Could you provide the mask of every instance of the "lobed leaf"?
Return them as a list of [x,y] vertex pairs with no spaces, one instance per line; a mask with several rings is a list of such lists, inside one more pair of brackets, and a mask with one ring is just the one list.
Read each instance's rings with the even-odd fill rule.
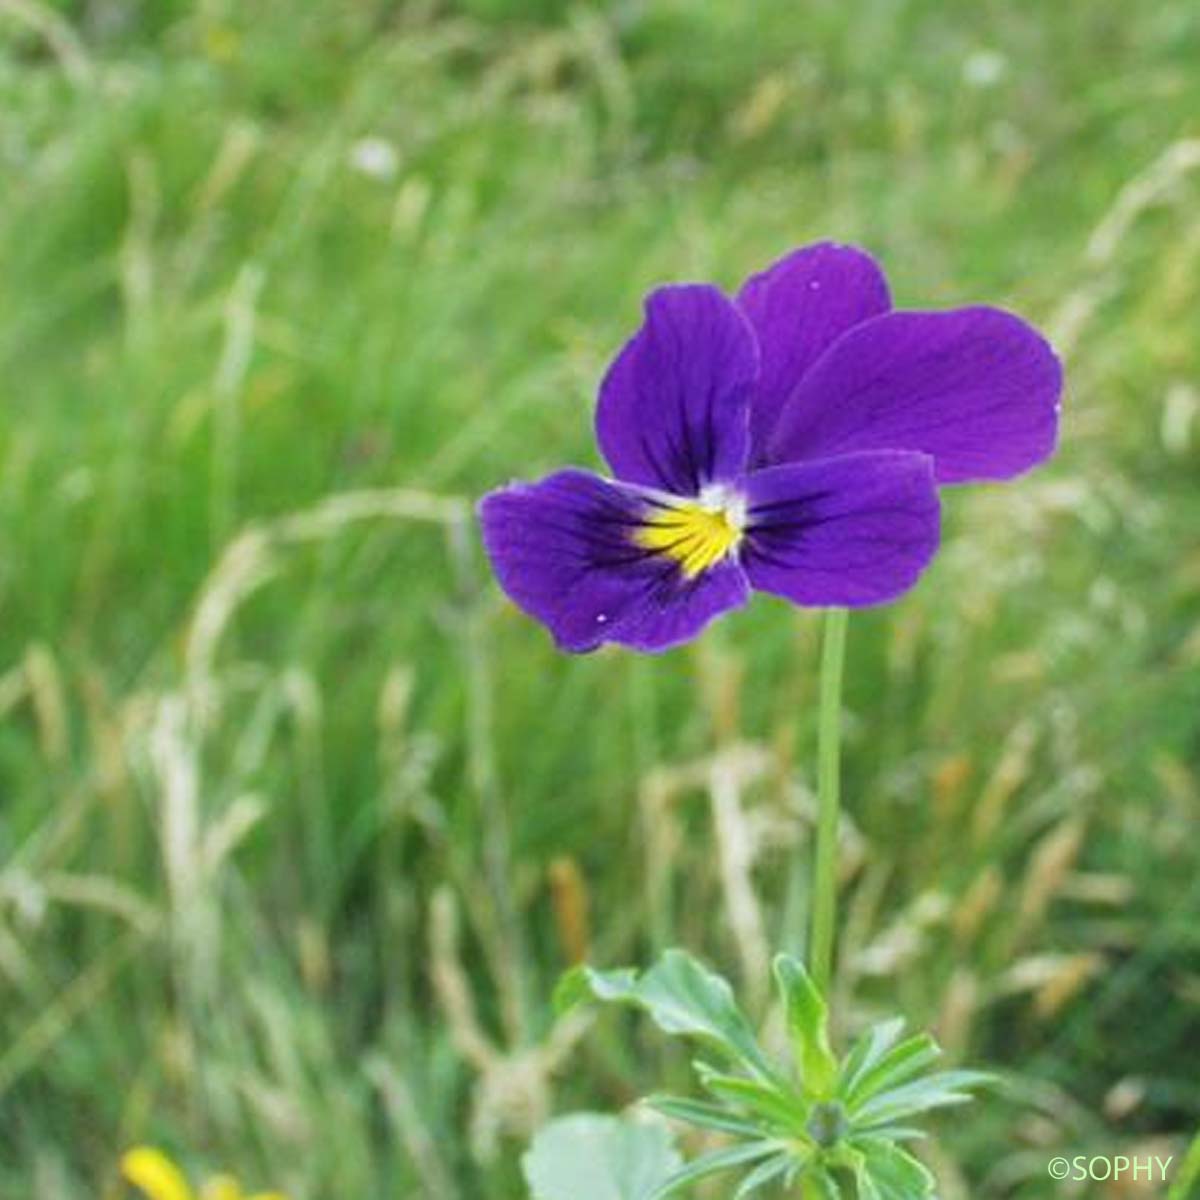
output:
[[556,1119],[543,1127],[522,1159],[522,1169],[534,1200],[646,1200],[681,1168],[682,1161],[669,1130],[660,1126],[639,1124],[613,1116],[581,1113]]
[[814,1200],[842,1200],[842,1194],[841,1189],[832,1173],[821,1166],[815,1165],[805,1171],[803,1178],[814,1194]]
[[911,1154],[884,1138],[855,1138],[849,1145],[855,1155],[856,1180],[861,1200],[920,1200],[933,1194],[936,1182],[926,1167]]
[[715,1096],[769,1123],[792,1136],[801,1136],[808,1111],[802,1100],[775,1087],[742,1077],[723,1074],[700,1062],[695,1067],[703,1086]]
[[932,1075],[871,1097],[853,1113],[853,1125],[859,1129],[872,1128],[935,1109],[968,1102],[973,1098],[967,1089],[991,1082],[991,1077],[983,1073],[970,1071],[948,1071]]
[[664,1200],[682,1188],[709,1176],[778,1153],[782,1148],[782,1143],[773,1139],[740,1144],[708,1153],[692,1161],[665,1180],[646,1200]]
[[784,1009],[795,1061],[806,1090],[818,1098],[827,1098],[837,1074],[837,1062],[830,1045],[828,1025],[828,1006],[801,962],[789,955],[781,954],[774,959],[773,968]]
[[588,992],[599,1001],[626,1004],[644,1009],[665,1033],[695,1038],[745,1066],[762,1078],[772,1078],[774,1073],[758,1045],[751,1025],[738,1007],[729,983],[680,949],[667,950],[658,962],[640,974],[631,969],[602,972],[590,967],[577,968],[561,980],[555,996],[568,1005]]
[[871,1136],[877,1135],[895,1143],[901,1142],[927,1140],[930,1134],[925,1130],[913,1127],[888,1124],[882,1127],[872,1126]]
[[859,1073],[858,1079],[844,1094],[845,1104],[852,1110],[871,1096],[899,1085],[920,1074],[940,1058],[941,1049],[930,1035],[923,1033],[909,1038],[884,1053],[872,1067]]
[[632,1001],[632,994],[636,988],[637,970],[632,968],[617,969],[606,972],[600,972],[584,963],[568,969],[559,979],[554,991],[552,1001],[557,1014],[561,1015],[589,999],[605,1001]]
[[642,1102],[665,1116],[700,1127],[740,1136],[756,1138],[761,1136],[761,1128],[747,1120],[740,1119],[720,1105],[667,1095],[652,1095]]
[[903,1031],[905,1023],[902,1018],[896,1018],[872,1026],[857,1040],[843,1062],[839,1076],[837,1093],[844,1100],[866,1073],[873,1069],[898,1040]]
[[733,1195],[733,1200],[742,1200],[758,1189],[774,1181],[789,1171],[796,1161],[790,1153],[782,1152],[781,1153],[758,1164],[743,1180]]

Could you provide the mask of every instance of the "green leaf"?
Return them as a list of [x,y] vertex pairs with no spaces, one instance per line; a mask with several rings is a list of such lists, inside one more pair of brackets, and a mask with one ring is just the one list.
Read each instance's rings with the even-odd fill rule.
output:
[[703,1086],[715,1096],[769,1123],[792,1136],[802,1136],[807,1110],[802,1100],[776,1087],[738,1076],[723,1074],[702,1063],[693,1064]]
[[926,1140],[930,1137],[928,1131],[917,1128],[889,1124],[878,1130],[879,1136],[886,1137],[888,1141],[897,1142]]
[[646,1200],[661,1200],[674,1194],[682,1188],[709,1176],[778,1153],[783,1147],[777,1140],[761,1140],[755,1142],[739,1144],[709,1153],[694,1160],[665,1180]]
[[644,1009],[665,1033],[697,1039],[744,1065],[765,1079],[774,1075],[758,1044],[749,1022],[738,1007],[728,982],[679,949],[667,950],[658,963],[641,974],[629,969],[601,972],[587,966],[571,973],[558,987],[568,1001],[583,986],[599,1001],[629,1004]]
[[670,1177],[679,1170],[683,1160],[675,1148],[670,1131],[658,1126],[639,1124],[611,1116],[581,1113],[555,1119],[538,1132],[529,1151],[522,1158],[522,1168],[534,1200],[646,1200]]
[[1195,1184],[1200,1182],[1200,1132],[1192,1140],[1192,1145],[1188,1146],[1188,1151],[1183,1157],[1183,1161],[1175,1174],[1175,1182],[1171,1184],[1171,1190],[1166,1195],[1166,1200],[1188,1200],[1189,1196],[1195,1196]]
[[733,1195],[733,1200],[742,1200],[758,1189],[775,1180],[787,1172],[792,1166],[795,1160],[791,1154],[783,1152],[758,1164],[742,1181]]
[[892,1088],[918,1075],[932,1065],[941,1055],[941,1049],[929,1034],[920,1034],[907,1039],[885,1053],[873,1067],[860,1073],[857,1081],[845,1094],[845,1102],[851,1110],[873,1095]]
[[1176,1174],[1170,1190],[1166,1200],[1186,1200],[1195,1195],[1194,1187],[1200,1180],[1200,1132],[1194,1138]]
[[865,1162],[859,1160],[855,1175],[858,1200],[883,1200],[883,1196],[876,1185],[873,1177],[867,1168]]
[[854,1138],[850,1145],[856,1153],[855,1169],[861,1200],[921,1200],[934,1194],[935,1180],[925,1166],[910,1154],[885,1138]]
[[862,1076],[874,1067],[899,1039],[905,1024],[903,1018],[896,1018],[872,1026],[856,1041],[843,1063],[838,1080],[838,1095],[844,1099],[854,1090]]
[[590,999],[605,1001],[632,1001],[631,994],[636,989],[637,971],[632,968],[618,969],[606,972],[600,972],[584,963],[571,968],[560,977],[553,992],[553,1005],[557,1014],[561,1015]]
[[732,1115],[727,1109],[715,1104],[667,1095],[652,1095],[642,1102],[665,1116],[697,1126],[745,1137],[758,1138],[763,1131],[756,1125]]
[[837,1063],[830,1046],[828,1027],[828,1006],[803,966],[796,958],[781,954],[774,959],[773,969],[783,1004],[796,1063],[806,1090],[818,1098],[827,1099],[837,1074]]
[[968,1102],[973,1098],[966,1089],[991,1082],[991,1077],[980,1072],[964,1071],[947,1071],[930,1076],[875,1095],[860,1106],[852,1115],[852,1122],[856,1129],[862,1130],[875,1127],[935,1109]]
[[842,1200],[841,1190],[834,1176],[822,1166],[814,1165],[804,1172],[803,1179],[811,1186],[811,1190],[815,1193],[815,1200]]

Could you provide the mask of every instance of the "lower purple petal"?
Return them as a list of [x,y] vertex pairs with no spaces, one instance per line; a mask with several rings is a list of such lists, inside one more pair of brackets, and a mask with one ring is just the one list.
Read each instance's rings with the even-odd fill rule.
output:
[[767,468],[749,475],[744,484],[747,502],[747,525],[740,558],[752,586],[806,606],[865,606],[889,601],[910,588],[936,553],[940,537],[940,508],[931,459],[918,453],[880,451]]
[[913,450],[932,456],[939,484],[1004,479],[1025,471],[1054,452],[1063,371],[1052,349],[1037,331],[1015,316],[995,309],[981,307],[939,312],[896,312],[870,319],[847,332],[814,364],[786,405],[769,444],[769,461],[781,463],[874,449]]
[[675,560],[639,545],[633,537],[644,524],[651,506],[638,491],[579,470],[564,470],[533,484],[515,484],[487,495],[479,506],[485,547],[503,589],[520,608],[548,627],[560,648],[574,652],[589,651],[608,641],[655,653],[693,638],[716,616],[745,602],[749,589],[742,569],[730,558],[688,580]]

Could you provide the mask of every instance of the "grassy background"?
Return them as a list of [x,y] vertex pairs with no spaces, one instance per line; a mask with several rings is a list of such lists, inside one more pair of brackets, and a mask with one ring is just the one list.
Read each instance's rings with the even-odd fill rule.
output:
[[935,1161],[945,1198],[1064,1195],[1044,1175],[1053,1154],[1176,1152],[1200,1118],[1200,548],[1200,74],[1200,12],[1192,2],[949,5],[942,0],[672,0],[567,6],[551,1],[5,0],[0,15],[0,1197],[117,1198],[116,1156],[134,1140],[162,1144],[199,1176],[222,1167],[306,1197],[519,1197],[519,1149],[547,1112],[619,1105],[687,1065],[635,1023],[554,1024],[546,999],[559,971],[582,952],[609,966],[679,942],[719,963],[761,1007],[765,948],[795,942],[804,915],[785,882],[810,833],[816,619],[764,599],[696,645],[655,661],[609,653],[568,661],[487,582],[468,506],[487,487],[565,462],[595,463],[589,412],[602,366],[637,321],[642,290],[663,279],[712,278],[730,286],[792,245],[825,236],[863,242],[885,261],[901,304],[1004,303],[1046,326],[1068,360],[1063,453],[1020,486],[951,494],[945,551],[915,594],[852,622],[841,1006],[845,1030],[888,1008],[935,1027],[953,1056],[1013,1074],[1008,1090],[944,1122]]

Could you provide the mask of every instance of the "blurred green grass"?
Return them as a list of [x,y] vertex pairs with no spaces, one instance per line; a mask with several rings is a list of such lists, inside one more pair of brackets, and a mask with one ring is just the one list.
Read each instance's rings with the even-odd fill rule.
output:
[[[799,915],[784,893],[788,862],[807,842],[815,620],[767,601],[731,618],[700,646],[649,662],[612,654],[566,661],[487,584],[468,512],[481,490],[565,462],[595,463],[589,416],[598,373],[637,320],[642,291],[662,279],[713,278],[729,286],[791,245],[825,236],[863,242],[885,261],[901,304],[1003,303],[1047,326],[1069,360],[1063,453],[1019,487],[951,495],[947,548],[915,594],[852,623],[844,1000],[847,1027],[884,1005],[936,1025],[951,1051],[1024,1080],[944,1128],[943,1197],[1054,1195],[1044,1165],[1057,1152],[1115,1153],[1183,1135],[1198,1122],[1200,803],[1199,313],[1200,309],[1200,16],[1193,3],[950,6],[930,0],[711,5],[698,0],[567,6],[546,1],[336,2],[0,4],[0,1118],[0,1196],[117,1197],[117,1153],[138,1140],[302,1197],[521,1196],[515,1162],[532,1122],[551,1108],[616,1106],[678,1064],[609,1020],[566,1050],[545,998],[578,947],[611,965],[677,940],[733,971],[752,992],[755,940],[792,941]],[[735,928],[706,789],[713,768],[744,771],[736,820],[753,842],[761,913]],[[455,996],[472,996],[483,1041]]]

